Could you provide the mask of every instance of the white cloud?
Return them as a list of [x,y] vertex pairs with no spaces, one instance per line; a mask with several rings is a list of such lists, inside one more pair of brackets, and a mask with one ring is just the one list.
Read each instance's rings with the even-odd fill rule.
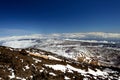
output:
[[26,40],[20,41],[14,40],[16,41],[9,41],[5,42],[1,45],[6,46],[7,46],[15,48],[24,48],[32,46],[37,44],[37,43],[31,40],[27,40],[26,42]]
[[[103,40],[102,42],[107,43],[107,40],[116,40],[116,41],[120,40],[120,33],[108,33],[96,32],[92,32],[90,33],[72,33],[56,34],[48,34],[50,35],[38,34],[28,35],[18,36],[4,37],[0,37],[0,44],[5,45],[3,46],[8,46],[17,48],[21,48],[22,46],[25,47],[33,46],[33,45],[37,44],[36,41],[33,40],[39,40],[48,41],[49,43],[53,41],[54,43],[54,39],[52,38],[57,38],[61,40],[62,38],[67,39],[77,39],[75,40],[84,39],[89,39],[85,41],[96,42],[97,42],[98,39]],[[13,33],[12,32],[16,34],[18,31],[18,33],[23,32],[24,32],[24,30],[20,30],[15,29],[11,30],[5,30],[9,33]]]

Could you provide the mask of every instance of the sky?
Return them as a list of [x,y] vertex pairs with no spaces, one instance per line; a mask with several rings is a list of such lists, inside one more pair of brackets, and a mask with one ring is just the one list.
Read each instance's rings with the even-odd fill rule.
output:
[[0,36],[8,36],[34,34],[40,34],[59,33],[67,33],[86,32],[118,32],[119,34],[120,30],[120,0],[0,0]]

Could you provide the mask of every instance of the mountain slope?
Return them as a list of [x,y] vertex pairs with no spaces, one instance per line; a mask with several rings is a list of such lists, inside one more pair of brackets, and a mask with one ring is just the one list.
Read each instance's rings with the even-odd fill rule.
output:
[[120,70],[119,68],[107,67],[103,66],[99,66],[83,63],[85,62],[79,62],[72,59],[57,55],[50,52],[47,52],[43,50],[31,48],[21,49],[17,49],[6,47],[1,46],[0,49],[0,79],[5,80],[13,79],[28,80],[64,80],[82,80],[84,79],[97,80],[95,79],[99,80],[103,79],[105,80],[112,79],[116,80],[120,79]]

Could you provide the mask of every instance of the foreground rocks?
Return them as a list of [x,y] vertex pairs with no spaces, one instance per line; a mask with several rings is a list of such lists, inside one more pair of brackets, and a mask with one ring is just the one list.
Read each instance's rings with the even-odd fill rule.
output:
[[94,80],[116,80],[120,79],[120,69],[118,68],[108,66],[103,66],[93,65],[82,62],[78,61],[80,62],[71,59],[60,56],[57,55],[52,53],[37,49],[32,48],[22,49],[15,49],[1,46],[0,49],[0,80],[81,80],[85,79]]

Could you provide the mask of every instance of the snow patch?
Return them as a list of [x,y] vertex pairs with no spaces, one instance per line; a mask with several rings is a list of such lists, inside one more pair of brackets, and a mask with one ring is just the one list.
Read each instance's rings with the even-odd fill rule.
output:
[[60,70],[64,72],[66,71],[66,67],[63,65],[46,65],[48,64],[44,65],[52,68],[55,70]]
[[96,70],[96,71],[91,70],[93,69],[88,69],[88,71],[87,71],[80,69],[74,67],[70,65],[65,65],[67,66],[63,65],[58,65],[60,64],[54,65],[46,65],[48,64],[44,65],[52,68],[55,70],[60,70],[65,73],[66,70],[73,71],[77,71],[77,72],[82,74],[83,75],[88,74],[88,73],[93,75],[96,76],[101,75],[99,76],[104,76],[104,77],[108,75],[108,73],[106,72],[101,71],[97,69]]
[[50,55],[48,55],[48,58],[51,59],[59,61],[63,61],[62,60]]
[[57,75],[51,72],[48,74],[55,76]]
[[11,79],[15,78],[14,70],[11,68],[7,69],[10,70],[11,74],[12,75],[7,76]]
[[32,59],[35,60],[35,63],[42,62],[41,60],[34,58]]
[[20,59],[22,63],[23,63],[23,59]]
[[26,69],[30,69],[30,68],[27,64],[25,67]]
[[65,77],[64,79],[66,80],[70,80],[70,78],[66,76]]
[[17,77],[15,78],[21,80],[27,80],[25,78]]

